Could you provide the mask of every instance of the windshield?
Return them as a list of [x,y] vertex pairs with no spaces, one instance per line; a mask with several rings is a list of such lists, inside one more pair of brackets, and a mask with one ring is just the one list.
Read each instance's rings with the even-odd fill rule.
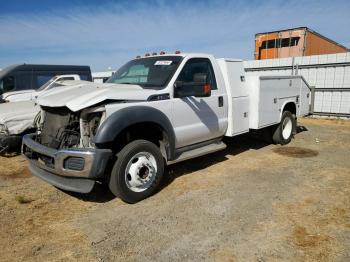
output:
[[39,88],[35,91],[40,91],[44,90],[53,82],[59,77],[56,76],[52,78],[50,80],[44,84]]
[[150,57],[132,60],[123,66],[114,74],[111,77],[106,83],[133,84],[139,85],[144,88],[155,89],[161,89],[165,87],[168,83],[178,67],[182,59],[182,56],[158,56],[156,57]]

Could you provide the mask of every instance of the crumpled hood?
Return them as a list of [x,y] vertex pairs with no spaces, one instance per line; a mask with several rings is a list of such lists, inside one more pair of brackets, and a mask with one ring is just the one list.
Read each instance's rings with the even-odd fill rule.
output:
[[70,110],[75,112],[107,100],[124,100],[143,101],[147,100],[149,96],[156,93],[156,90],[144,89],[137,85],[122,84],[96,83],[91,83],[87,84],[85,83],[72,86],[53,89],[42,95],[38,99],[38,105],[50,107],[60,107],[67,106]]
[[34,122],[35,116],[40,112],[40,107],[32,101],[23,101],[21,102],[15,102],[0,104],[0,124],[4,124],[7,128],[10,134],[14,135],[16,134],[20,134],[26,130],[34,127]]

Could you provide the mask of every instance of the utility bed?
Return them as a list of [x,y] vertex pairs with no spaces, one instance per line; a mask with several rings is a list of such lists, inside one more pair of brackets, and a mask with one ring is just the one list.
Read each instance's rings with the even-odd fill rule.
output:
[[248,76],[246,79],[250,102],[249,109],[250,113],[249,126],[252,129],[258,129],[275,124],[279,124],[281,117],[281,111],[287,103],[295,102],[296,106],[296,116],[300,116],[308,114],[309,110],[309,95],[310,89],[304,78],[301,76]]
[[309,114],[309,103],[310,89],[305,79],[301,76],[245,76],[242,60],[220,58],[222,59],[216,59],[223,74],[228,96],[228,127],[225,136],[233,136],[247,132],[251,129],[259,129],[280,123],[283,108],[284,109],[290,107],[291,111],[295,111],[296,117]]

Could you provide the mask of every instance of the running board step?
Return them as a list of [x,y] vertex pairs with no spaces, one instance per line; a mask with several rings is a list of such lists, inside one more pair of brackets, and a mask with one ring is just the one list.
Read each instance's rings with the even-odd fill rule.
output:
[[202,156],[208,154],[213,153],[218,151],[223,150],[226,148],[226,144],[220,141],[221,142],[214,143],[198,148],[192,150],[186,151],[179,155],[179,157],[174,160],[170,161],[167,162],[167,165],[169,165],[183,161]]

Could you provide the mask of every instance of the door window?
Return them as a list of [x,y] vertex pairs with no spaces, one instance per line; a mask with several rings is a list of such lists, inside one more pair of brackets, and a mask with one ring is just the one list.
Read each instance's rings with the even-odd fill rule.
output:
[[23,90],[27,90],[32,89],[32,78],[33,74],[32,71],[19,71],[17,72],[15,77],[16,81],[16,91]]
[[64,77],[60,79],[60,81],[73,80],[75,80],[74,77]]
[[177,79],[177,81],[181,82],[186,83],[196,82],[196,77],[205,75],[206,77],[206,82],[210,85],[212,90],[216,90],[217,88],[215,77],[212,66],[209,59],[205,58],[194,58],[188,60]]
[[0,92],[6,93],[5,92],[13,91],[15,88],[15,77],[13,76],[8,76],[4,78],[3,79],[0,84]]
[[88,76],[83,74],[80,74],[80,79],[83,80],[88,81]]

